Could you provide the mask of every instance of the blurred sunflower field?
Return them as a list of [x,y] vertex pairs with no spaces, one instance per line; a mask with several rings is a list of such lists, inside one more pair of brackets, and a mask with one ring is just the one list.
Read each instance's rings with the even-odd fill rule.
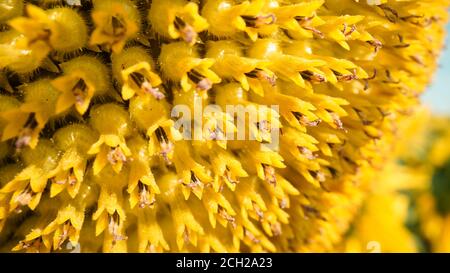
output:
[[390,161],[380,173],[376,183],[374,183],[343,243],[336,249],[340,251],[355,252],[450,252],[450,231],[449,227],[450,219],[450,191],[450,145],[450,118],[432,115],[428,109],[424,109],[416,113],[406,125],[401,136],[404,140],[395,151],[395,160]]
[[[425,107],[419,110],[406,122],[399,137],[400,143],[395,150],[394,159],[388,162],[385,169],[380,173],[352,226],[348,232],[343,243],[337,247],[337,251],[374,253],[383,252],[450,252],[450,77],[450,49],[446,48],[441,58],[440,67],[433,83],[423,97]],[[446,46],[450,44],[450,40],[447,36]],[[449,24],[446,30],[450,30]]]

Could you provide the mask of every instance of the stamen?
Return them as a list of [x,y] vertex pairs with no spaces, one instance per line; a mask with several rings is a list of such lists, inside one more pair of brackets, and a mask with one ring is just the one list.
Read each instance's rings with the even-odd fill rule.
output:
[[262,164],[264,170],[264,174],[266,182],[270,183],[271,185],[276,186],[276,182],[275,169],[271,166],[264,164]]
[[108,229],[109,232],[113,237],[112,245],[114,246],[117,242],[118,241],[127,240],[128,238],[127,236],[120,234],[120,230],[119,232],[120,226],[120,217],[118,213],[116,212],[114,212],[114,214],[109,216],[110,220],[109,222]]
[[334,122],[334,123],[339,129],[344,130],[344,129],[343,123],[340,118],[336,113],[328,111],[332,118],[333,118]]
[[167,165],[171,165],[172,163],[169,157],[169,155],[173,153],[174,147],[173,143],[169,140],[164,130],[160,127],[156,130],[156,132],[155,133],[157,137],[160,144],[161,149],[160,154],[164,159]]
[[130,74],[130,76],[131,80],[145,93],[151,94],[152,95],[158,100],[164,99],[165,95],[157,88],[152,87],[152,86],[145,76],[138,72],[134,72]]
[[147,253],[156,253],[157,250],[155,246],[151,244],[148,244],[146,250]]
[[317,217],[317,218],[325,221],[326,220],[321,214],[319,210],[309,205],[301,205],[306,214],[311,214]]
[[252,202],[253,207],[255,212],[259,218],[260,222],[263,219],[264,215],[264,213],[258,205],[254,202]]
[[59,237],[59,242],[57,246],[54,248],[58,249],[61,249],[62,244],[68,239],[69,231],[71,227],[71,225],[69,221],[66,221],[64,224],[62,233]]
[[224,175],[227,180],[232,184],[238,184],[239,182],[238,180],[234,179],[231,177],[232,175],[231,171],[229,169],[227,165],[225,172],[224,170]]
[[333,72],[336,76],[338,81],[342,82],[351,81],[357,79],[356,72],[355,70],[352,74],[350,74],[344,75],[339,72],[333,70]]
[[193,171],[191,171],[191,182],[185,186],[188,186],[186,187],[194,188],[200,185],[201,183],[202,182],[198,179]]
[[402,82],[399,80],[394,80],[392,77],[390,70],[385,70],[386,77],[388,80],[383,81],[383,83],[387,83],[398,84]]
[[245,228],[245,233],[244,231],[245,236],[249,238],[253,243],[258,244],[260,243],[260,240],[255,237],[251,232],[246,229]]
[[208,128],[208,130],[210,133],[209,139],[212,140],[225,140],[225,136],[224,133],[220,127],[217,127],[213,128]]
[[313,160],[317,158],[317,156],[313,154],[313,152],[307,148],[305,147],[298,147],[298,148],[300,152],[301,153],[309,160]]
[[143,83],[147,81],[145,77],[140,73],[136,72],[134,72],[130,74],[130,77],[135,84],[139,87],[140,87],[144,84]]
[[76,104],[81,105],[84,103],[87,93],[87,86],[84,80],[80,78],[72,89],[73,90],[71,90],[74,96],[75,96]]
[[364,80],[365,81],[365,85],[364,89],[365,91],[369,89],[369,81],[375,79],[377,75],[377,69],[374,69],[374,72],[372,76]]
[[378,6],[384,11],[385,16],[390,22],[395,23],[399,19],[399,15],[397,11],[394,9],[384,4]]
[[261,16],[249,16],[243,15],[241,16],[244,20],[246,24],[247,27],[256,28],[266,25],[270,25],[275,23],[276,21],[276,16],[273,14],[269,14],[265,16],[259,15]]
[[224,208],[220,206],[218,206],[218,214],[230,223],[233,228],[237,227],[236,226],[236,221],[235,217],[232,216],[228,214]]
[[39,237],[35,239],[27,242],[20,242],[21,248],[26,249],[34,249],[36,253],[38,253],[41,245],[43,243],[42,238],[43,237]]
[[382,45],[381,41],[377,40],[372,40],[374,41],[370,41],[366,42],[368,43],[375,48],[375,50],[374,48],[375,53],[379,53],[377,52],[383,47],[383,43]]
[[275,222],[270,225],[274,236],[280,236],[282,232],[281,228],[281,224],[279,222]]
[[38,126],[38,122],[37,122],[35,113],[30,113],[25,123],[23,128],[21,130],[17,139],[15,143],[16,150],[20,151],[23,147],[28,146],[31,140],[31,136],[33,132],[34,129]]
[[21,194],[20,194],[16,197],[15,201],[21,205],[19,206],[24,206],[28,205],[32,198],[32,194],[31,187],[28,185],[26,189],[21,192]]
[[149,200],[149,192],[147,188],[147,185],[140,183],[139,184],[139,189],[140,195],[139,193],[140,199],[139,206],[140,208],[151,207],[155,202],[156,201],[154,197],[153,200]]
[[161,100],[165,98],[165,95],[158,89],[160,88],[153,88],[150,83],[146,81],[146,82],[143,83],[141,87],[144,92],[153,95],[157,100]]
[[412,60],[418,64],[422,66],[425,66],[425,64],[421,58],[419,56],[415,55],[416,56],[410,56],[411,60]]
[[212,88],[213,83],[207,78],[197,71],[193,69],[194,70],[189,71],[187,74],[190,80],[196,84],[196,89],[202,91],[207,91]]
[[186,23],[184,20],[177,16],[175,19],[174,24],[177,29],[180,33],[184,41],[190,44],[194,44],[197,39],[198,35],[197,33],[191,25],[187,24]]
[[337,178],[338,176],[338,170],[332,167],[327,167],[332,177],[333,178]]
[[345,23],[344,26],[344,30],[343,28],[342,32],[346,37],[351,35],[352,34],[356,31],[356,26],[354,25],[351,26],[350,30],[347,31],[348,26]]
[[314,121],[309,121],[306,116],[298,112],[292,112],[293,114],[300,123],[305,126],[309,126],[314,127],[319,125],[322,121],[321,119],[318,119]]
[[324,173],[320,171],[309,171],[311,175],[315,178],[320,182],[325,182],[326,178]]
[[117,164],[119,162],[126,162],[127,160],[126,156],[125,155],[122,151],[120,147],[116,147],[112,149],[111,149],[107,156],[108,161],[113,165]]
[[189,243],[190,238],[189,231],[187,228],[185,228],[183,234],[183,236],[185,243]]
[[319,30],[313,27],[307,26],[303,26],[303,29],[308,30],[314,32],[312,33],[318,36],[318,37],[322,39],[325,38],[325,35]]
[[314,15],[310,17],[302,16],[297,16],[293,18],[299,23],[305,23],[310,21],[315,17]]
[[326,79],[323,75],[310,71],[303,71],[299,73],[302,77],[304,79],[308,81],[314,82],[317,83],[325,82],[326,80]]
[[261,122],[257,122],[256,125],[259,130],[263,133],[270,133],[271,131],[271,127],[270,123],[266,120],[262,120]]
[[260,80],[269,82],[272,86],[275,86],[276,84],[276,76],[274,75],[270,76],[268,73],[261,69],[257,68],[247,73],[245,73],[246,76],[252,78],[256,78]]
[[364,112],[356,108],[353,108],[357,114],[364,126],[365,125],[369,125],[373,123],[374,122],[369,120]]
[[73,168],[72,170],[71,168],[68,174],[64,179],[60,180],[56,180],[56,178],[52,178],[52,182],[56,184],[61,185],[69,184],[70,186],[74,186],[78,180],[77,179],[73,172]]

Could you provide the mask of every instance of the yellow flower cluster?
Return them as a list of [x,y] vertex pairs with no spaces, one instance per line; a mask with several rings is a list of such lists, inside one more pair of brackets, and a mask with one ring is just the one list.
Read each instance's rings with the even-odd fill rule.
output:
[[450,140],[450,120],[445,117],[434,117],[428,119],[420,128],[423,134],[425,144],[423,149],[419,150],[414,153],[404,153],[402,162],[409,171],[410,177],[414,176],[419,178],[421,187],[414,191],[412,197],[412,206],[415,212],[415,216],[418,228],[417,232],[424,242],[427,248],[424,250],[435,252],[450,252],[450,148],[448,144]]
[[[151,0],[33,1],[11,0],[0,4],[0,230],[0,249],[43,252],[63,250],[78,244],[83,252],[242,251],[258,252],[295,251],[329,251],[340,241],[364,196],[367,188],[389,154],[398,124],[414,109],[434,70],[443,40],[449,0]],[[233,123],[238,117],[224,113],[199,117],[205,126],[201,139],[187,140],[177,128],[170,112],[175,105],[186,105],[190,109],[211,104],[252,106],[279,119],[250,124],[248,129],[256,140],[230,140],[217,126],[220,122]],[[267,131],[279,127],[279,149],[263,148],[272,142]],[[279,114],[271,110],[271,105],[279,105]]]
[[420,110],[405,125],[402,135],[407,141],[399,144],[394,154],[398,154],[379,175],[378,183],[374,184],[346,240],[334,250],[338,251],[359,252],[450,252],[450,208],[449,204],[450,196],[450,149],[448,145],[450,138],[450,119],[440,117],[432,117],[428,111]]

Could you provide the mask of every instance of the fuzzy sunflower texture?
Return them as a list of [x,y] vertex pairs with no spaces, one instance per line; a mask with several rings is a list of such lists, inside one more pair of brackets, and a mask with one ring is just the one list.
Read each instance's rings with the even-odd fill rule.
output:
[[[201,0],[94,0],[90,1],[52,0],[34,1],[9,0],[0,2],[0,250],[33,252],[65,251],[72,246],[78,246],[81,252],[314,252],[332,251],[342,239],[377,174],[391,156],[390,147],[396,142],[400,125],[414,110],[434,71],[444,38],[449,0]],[[237,116],[224,110],[229,105],[256,108],[257,122],[246,116]],[[197,108],[211,105],[223,110],[195,115]],[[244,140],[236,139],[239,121],[247,124]],[[184,105],[193,115],[174,116],[174,109]],[[231,131],[224,132],[220,124],[226,124]],[[180,130],[179,123],[191,125]]]

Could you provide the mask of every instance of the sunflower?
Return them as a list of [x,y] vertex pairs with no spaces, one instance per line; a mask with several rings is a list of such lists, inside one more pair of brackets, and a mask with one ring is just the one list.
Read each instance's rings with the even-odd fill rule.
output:
[[443,44],[448,1],[391,0],[387,1],[323,0],[213,0],[197,1],[175,0],[99,0],[88,3],[74,1],[12,1],[10,6],[1,5],[0,60],[0,130],[1,139],[0,222],[3,227],[0,237],[0,249],[31,252],[62,251],[68,245],[79,245],[82,252],[199,252],[305,252],[330,251],[340,242],[385,160],[391,157],[390,147],[397,141],[396,131],[419,104],[419,96],[429,82]]

